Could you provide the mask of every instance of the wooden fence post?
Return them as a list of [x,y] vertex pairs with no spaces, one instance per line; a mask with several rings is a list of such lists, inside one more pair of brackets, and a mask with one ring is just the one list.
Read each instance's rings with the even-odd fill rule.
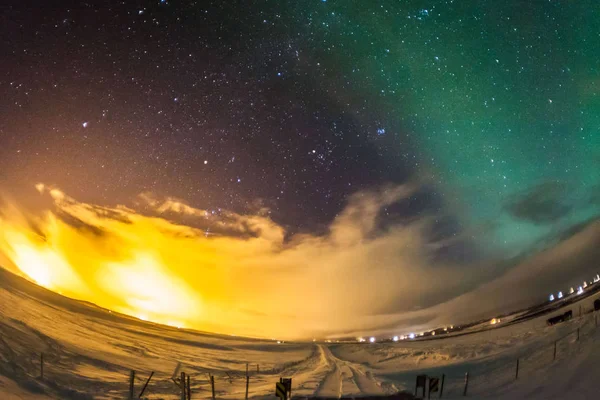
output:
[[442,398],[443,394],[444,384],[445,378],[445,374],[442,374],[442,376],[440,392],[439,398]]
[[44,378],[44,358],[43,351],[40,355],[40,376],[43,381]]
[[186,376],[185,372],[181,372],[180,379],[181,396],[180,399],[182,400],[186,400]]
[[152,371],[144,385],[138,397],[139,398],[141,398],[145,391],[154,373],[154,371]]
[[212,395],[212,400],[215,400],[215,391],[214,376],[212,375],[211,374],[210,379]]
[[429,382],[431,378],[429,376],[426,381],[426,386],[428,390],[428,394],[427,399],[430,400],[431,398],[431,389],[429,385],[430,382]]
[[553,361],[557,360],[556,359],[557,351],[557,341],[555,341],[554,344],[554,348]]
[[519,371],[519,358],[517,358],[516,366],[516,370],[515,379],[516,380],[518,379]]
[[191,400],[191,386],[190,377],[191,376],[187,375],[187,399],[190,400]]
[[467,392],[469,379],[469,374],[467,371],[465,374],[465,384],[463,394],[463,396],[467,396]]
[[129,399],[134,399],[134,387],[135,371],[133,370],[130,371],[129,386]]
[[245,400],[248,400],[249,390],[249,377],[247,374],[246,379],[246,385],[245,396]]

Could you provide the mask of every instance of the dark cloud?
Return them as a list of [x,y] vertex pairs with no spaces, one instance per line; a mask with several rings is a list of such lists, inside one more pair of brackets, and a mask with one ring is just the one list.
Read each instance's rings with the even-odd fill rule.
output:
[[98,217],[103,219],[107,219],[117,221],[123,223],[130,224],[133,222],[129,218],[126,213],[116,211],[116,210],[105,207],[94,205],[86,205],[85,207],[92,212]]
[[92,225],[73,215],[65,211],[59,209],[54,213],[59,219],[68,225],[82,232],[88,232],[96,236],[101,237],[106,235],[108,233],[106,231],[96,226]]
[[507,203],[505,207],[506,211],[515,218],[538,224],[549,223],[565,216],[572,210],[573,206],[565,202],[565,198],[567,193],[568,188],[566,184],[559,182],[545,182],[534,187],[518,195]]

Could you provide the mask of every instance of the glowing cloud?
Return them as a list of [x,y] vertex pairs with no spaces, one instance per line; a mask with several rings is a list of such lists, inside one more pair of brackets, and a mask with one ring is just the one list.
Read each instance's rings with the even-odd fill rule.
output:
[[[243,215],[223,210],[216,212],[197,209],[176,198],[160,200],[148,193],[138,196],[136,210],[122,206],[106,207],[78,202],[61,191],[41,184],[35,188],[51,200],[51,208],[33,215],[8,202],[0,211],[0,252],[8,261],[6,267],[16,269],[40,285],[76,298],[87,300],[107,308],[160,323],[239,335],[288,338],[308,338],[339,334],[362,336],[403,326],[422,327],[433,322],[456,322],[443,318],[453,313],[442,303],[457,304],[465,318],[477,312],[473,303],[465,303],[459,295],[471,291],[491,276],[485,267],[433,262],[432,253],[445,243],[425,239],[428,219],[381,224],[381,210],[402,201],[413,193],[413,188],[402,186],[355,194],[324,235],[297,235],[285,241],[285,229],[270,219],[264,211],[254,215]],[[206,235],[207,226],[217,234]],[[494,304],[479,302],[492,309]]]

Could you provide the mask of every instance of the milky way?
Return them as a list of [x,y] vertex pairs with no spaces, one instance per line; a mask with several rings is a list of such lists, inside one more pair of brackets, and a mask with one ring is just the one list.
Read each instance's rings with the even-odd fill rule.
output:
[[560,1],[361,1],[308,0],[304,1],[263,1],[247,4],[217,1],[87,2],[44,1],[32,7],[16,1],[3,6],[0,77],[0,188],[26,203],[36,183],[55,185],[81,201],[107,205],[129,204],[140,192],[175,198],[217,214],[224,210],[242,214],[266,212],[287,234],[324,235],[353,194],[390,185],[412,184],[419,187],[409,198],[382,207],[377,223],[380,231],[431,216],[428,240],[437,243],[432,259],[481,266],[489,260],[507,259],[549,246],[596,219],[600,211],[600,4],[595,1],[564,2]]

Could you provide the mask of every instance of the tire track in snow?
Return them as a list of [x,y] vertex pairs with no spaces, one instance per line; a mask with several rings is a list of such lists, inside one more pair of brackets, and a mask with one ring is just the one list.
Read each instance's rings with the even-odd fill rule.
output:
[[324,377],[315,393],[318,396],[334,396],[339,398],[343,395],[380,394],[386,393],[382,388],[380,383],[374,378],[370,372],[364,372],[363,366],[344,360],[340,359],[333,355],[327,346],[323,345],[319,345],[324,365],[325,364],[332,367],[329,373]]

